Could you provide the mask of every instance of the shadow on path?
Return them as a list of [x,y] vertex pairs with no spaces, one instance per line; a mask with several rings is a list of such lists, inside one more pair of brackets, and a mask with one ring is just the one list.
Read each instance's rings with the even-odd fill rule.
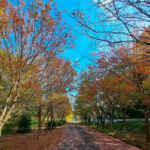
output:
[[62,141],[60,142],[62,143],[59,143],[58,147],[52,150],[100,150],[100,149],[98,145],[94,143],[95,140],[93,136],[91,135],[81,127],[77,125],[71,125],[71,124],[67,126],[65,130],[65,135]]

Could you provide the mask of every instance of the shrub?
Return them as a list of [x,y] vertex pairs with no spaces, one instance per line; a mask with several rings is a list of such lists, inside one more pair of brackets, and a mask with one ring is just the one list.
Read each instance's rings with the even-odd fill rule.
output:
[[3,136],[4,135],[10,134],[14,134],[15,133],[14,126],[12,123],[8,123],[6,124],[5,125],[2,131]]
[[47,129],[49,130],[55,128],[57,127],[55,126],[60,126],[65,124],[66,122],[66,120],[60,120],[56,121],[49,121],[47,124]]
[[65,124],[66,122],[66,120],[60,120],[56,122],[56,126],[60,126]]
[[49,121],[47,124],[47,128],[48,130],[52,129],[56,127],[56,122],[54,121]]
[[22,114],[20,117],[19,121],[18,122],[18,133],[26,133],[31,131],[31,116],[27,114]]

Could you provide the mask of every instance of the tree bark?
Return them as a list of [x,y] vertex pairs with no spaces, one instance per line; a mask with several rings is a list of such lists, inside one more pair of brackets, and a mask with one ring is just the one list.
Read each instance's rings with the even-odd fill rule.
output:
[[112,130],[112,113],[110,116],[110,127]]
[[41,129],[41,123],[42,125],[41,120],[41,112],[42,114],[41,109],[41,105],[39,105],[38,110],[38,129],[40,133]]
[[2,127],[0,127],[0,136],[2,136]]
[[126,108],[124,106],[123,111],[123,129],[127,128],[126,127]]
[[106,128],[106,119],[105,121],[106,115],[104,114],[102,118],[103,122],[103,127]]
[[111,109],[110,122],[110,126],[112,129],[114,117],[114,108]]
[[100,115],[98,114],[97,119],[96,126],[98,129],[100,122]]
[[88,120],[88,125],[91,125],[91,117],[89,115]]
[[150,137],[149,124],[149,108],[147,106],[145,109],[145,126],[146,124],[145,129],[146,139],[146,143],[150,143]]

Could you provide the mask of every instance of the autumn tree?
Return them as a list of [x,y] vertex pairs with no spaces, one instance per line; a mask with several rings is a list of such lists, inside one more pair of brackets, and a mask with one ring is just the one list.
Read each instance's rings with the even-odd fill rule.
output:
[[[144,44],[140,42],[137,42],[133,47],[129,48],[124,48],[114,51],[111,53],[111,57],[100,58],[99,64],[100,62],[102,67],[103,66],[107,67],[107,70],[105,67],[105,75],[102,83],[101,86],[104,85],[104,89],[108,89],[109,87],[109,90],[113,91],[113,93],[118,92],[118,95],[124,106],[127,104],[132,104],[136,103],[135,99],[140,99],[143,104],[144,104],[145,108],[145,112],[146,132],[146,141],[149,142],[149,120],[148,122],[149,114],[149,96],[148,92],[149,90],[147,85],[145,84],[149,82],[149,65],[148,48],[147,44]],[[111,75],[107,73],[111,71]],[[146,33],[144,31],[142,35]],[[139,37],[142,38],[142,36]],[[112,93],[111,96],[112,98]]]
[[43,112],[42,110],[43,118],[43,123],[51,125],[50,126],[50,128],[56,127],[53,125],[55,125],[57,120],[61,120],[61,121],[65,120],[66,116],[70,113],[71,113],[72,110],[71,105],[67,97],[68,96],[66,96],[62,94],[57,93],[53,93],[53,95],[49,96],[46,101],[45,104]]
[[96,111],[96,107],[95,98],[96,94],[97,90],[96,92],[96,87],[94,87],[93,82],[93,78],[89,72],[88,72],[81,74],[80,78],[80,82],[79,86],[78,93],[75,105],[75,114],[80,117],[80,120],[88,123],[89,124],[95,119],[96,115],[95,116]]
[[[63,22],[61,18],[61,14],[55,6],[52,14],[52,0],[48,1],[48,3],[44,3],[40,0],[35,1],[27,5],[23,0],[16,6],[6,0],[2,0],[0,3],[0,25],[1,23],[0,33],[1,51],[0,58],[0,72],[1,80],[0,78],[1,85],[1,91],[5,91],[4,94],[1,92],[2,96],[3,96],[0,107],[0,131],[11,116],[19,111],[19,105],[25,102],[24,100],[31,94],[38,96],[40,100],[43,93],[42,87],[43,87],[42,73],[46,67],[43,67],[49,59],[49,53],[53,50],[57,54],[63,51],[63,47],[64,48],[71,45],[70,40],[72,36],[70,30],[66,29]],[[43,59],[45,61],[43,64]]]
[[[74,77],[76,74],[76,73],[71,64],[70,61],[65,61],[62,57],[58,56],[56,52],[51,50],[51,51],[47,53],[47,60],[46,62],[44,57],[41,57],[42,65],[42,71],[40,74],[41,82],[43,83],[42,85],[42,89],[43,97],[41,101],[39,101],[37,108],[38,123],[39,129],[39,131],[44,123],[49,121],[51,117],[51,123],[55,122],[56,118],[56,114],[54,118],[54,108],[53,101],[51,101],[51,97],[53,97],[53,94],[62,95],[66,95],[66,93],[72,89],[71,83],[74,81]],[[59,105],[57,102],[58,101],[59,102],[59,99],[55,99],[55,103]],[[64,113],[62,112],[62,118],[64,118],[63,116],[65,116],[65,111]],[[49,116],[44,118],[48,118],[43,120],[43,117],[41,116]],[[46,114],[45,110],[47,110],[48,113]],[[62,106],[63,109],[63,106],[64,105],[60,105],[60,107]],[[47,109],[47,105],[49,106]],[[56,108],[59,107],[58,105]]]
[[[149,49],[148,45],[138,41],[135,45],[129,45],[127,49],[127,47],[122,47],[116,50],[113,46],[109,52],[105,52],[101,53],[97,61],[97,65],[92,65],[94,66],[90,68],[93,70],[95,80],[92,80],[91,84],[94,85],[93,90],[96,83],[96,88],[95,97],[97,100],[98,106],[97,108],[107,116],[111,116],[110,117],[112,127],[113,114],[114,110],[122,112],[123,122],[123,127],[125,127],[126,113],[128,106],[134,107],[139,101],[143,104],[145,113],[145,127],[146,141],[149,142],[149,120],[148,122],[149,114],[149,61]],[[77,101],[79,104],[77,110],[86,114],[88,111],[83,108],[87,105],[94,108],[88,101],[82,105]],[[139,38],[140,39],[147,37],[145,40],[149,40],[148,39],[149,34],[147,32],[143,32]],[[90,100],[86,95],[88,95],[87,93],[90,93],[90,85],[85,86],[87,90],[85,95],[87,100]],[[80,97],[80,103],[84,98]],[[81,87],[79,94],[82,90]],[[147,31],[150,29],[146,29]]]
[[46,94],[50,95],[52,92],[63,93],[67,92],[67,91],[71,90],[71,88],[70,84],[74,81],[74,76],[77,74],[72,66],[70,61],[66,61],[62,58],[57,56],[57,54],[53,51],[51,51],[48,55],[48,60],[51,60],[46,62],[44,65],[44,72],[43,74],[44,78],[43,80],[45,84],[44,89]]
[[[17,70],[19,65],[17,61],[16,56],[8,55],[5,51],[1,51],[0,58],[3,62],[2,61],[0,66],[1,74],[1,81],[0,79],[1,84],[1,88],[0,93],[1,97],[0,102],[0,110],[1,114],[0,119],[0,127],[1,131],[2,129],[5,124],[14,114],[19,113],[22,111],[25,104],[31,104],[31,100],[32,101],[32,105],[33,104],[36,98],[42,96],[40,95],[41,91],[41,88],[40,90],[41,84],[38,79],[39,66],[35,64],[23,66],[25,70],[24,72],[21,76],[21,81],[19,85],[13,85],[18,78],[18,74]],[[11,56],[11,60],[9,60],[9,56]],[[30,100],[30,101],[27,100],[31,99]],[[25,61],[24,64],[25,65]]]

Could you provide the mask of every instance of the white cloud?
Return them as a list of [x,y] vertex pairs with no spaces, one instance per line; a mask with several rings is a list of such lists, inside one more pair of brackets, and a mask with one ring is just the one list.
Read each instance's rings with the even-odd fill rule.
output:
[[111,2],[113,0],[93,0],[94,4],[95,3],[101,2],[104,6],[105,5]]
[[108,4],[113,0],[101,0],[102,4],[104,5]]
[[93,0],[93,2],[97,3],[99,1],[97,0]]

